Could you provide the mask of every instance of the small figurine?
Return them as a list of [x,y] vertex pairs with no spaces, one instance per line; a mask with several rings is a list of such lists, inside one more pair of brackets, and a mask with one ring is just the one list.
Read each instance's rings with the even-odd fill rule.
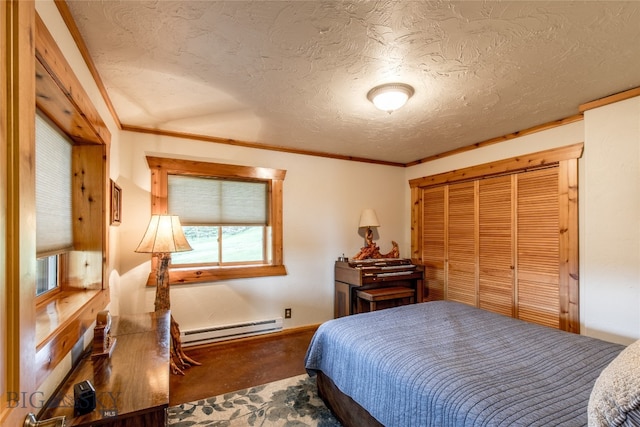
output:
[[94,329],[94,334],[92,356],[94,358],[105,356],[110,357],[115,346],[116,339],[111,337],[110,331],[111,327],[111,316],[108,310],[101,311],[97,314],[96,325]]

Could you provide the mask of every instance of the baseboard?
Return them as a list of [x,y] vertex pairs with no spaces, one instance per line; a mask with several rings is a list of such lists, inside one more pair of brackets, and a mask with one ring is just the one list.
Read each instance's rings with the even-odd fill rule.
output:
[[250,341],[268,340],[277,337],[281,337],[314,331],[321,325],[319,324],[315,324],[313,325],[308,325],[297,327],[284,329],[284,330],[276,332],[253,336],[232,339],[199,345],[189,346],[187,350],[205,348],[213,348],[227,345],[231,343],[236,343]]

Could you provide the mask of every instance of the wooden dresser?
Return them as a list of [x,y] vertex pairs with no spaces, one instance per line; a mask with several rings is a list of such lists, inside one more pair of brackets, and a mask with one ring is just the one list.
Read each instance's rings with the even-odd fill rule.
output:
[[[93,359],[88,353],[62,385],[56,397],[51,401],[37,419],[43,420],[57,416],[66,416],[66,426],[102,426],[123,427],[146,426],[164,426],[166,422],[166,410],[169,402],[170,350],[170,312],[150,313],[113,317],[111,335],[117,339],[111,358],[104,357]],[[96,409],[85,415],[74,416],[74,385],[88,379],[93,384],[96,394]]]
[[379,288],[400,287],[415,289],[415,302],[422,302],[423,296],[423,284],[424,270],[421,265],[414,265],[410,259],[402,259],[388,258],[384,259],[371,259],[355,261],[335,261],[335,286],[334,317],[336,318],[357,313],[357,304],[356,291],[363,290]]

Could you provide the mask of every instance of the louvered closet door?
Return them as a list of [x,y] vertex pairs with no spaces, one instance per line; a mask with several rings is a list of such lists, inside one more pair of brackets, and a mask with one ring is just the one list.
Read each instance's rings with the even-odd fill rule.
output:
[[559,328],[559,230],[558,167],[517,174],[517,295],[516,308],[519,319]]
[[448,191],[448,205],[447,220],[448,224],[447,243],[448,252],[447,257],[446,272],[447,282],[445,299],[460,302],[475,306],[477,305],[476,275],[476,223],[475,204],[476,182],[469,182],[450,185]]
[[513,189],[514,175],[479,180],[478,198],[479,202],[478,238],[479,242],[479,307],[491,311],[514,317],[514,226]]
[[445,267],[445,197],[447,187],[442,186],[433,188],[424,189],[422,196],[423,203],[422,210],[423,214],[422,229],[422,260],[425,267],[424,277],[426,286],[425,300],[431,301],[444,299]]

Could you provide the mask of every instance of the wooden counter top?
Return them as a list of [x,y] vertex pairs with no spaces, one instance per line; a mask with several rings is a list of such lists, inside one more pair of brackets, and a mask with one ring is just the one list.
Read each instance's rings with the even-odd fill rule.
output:
[[[67,426],[111,426],[164,425],[165,413],[169,401],[170,311],[159,313],[150,313],[113,317],[112,322],[111,335],[117,339],[111,358],[104,357],[93,360],[88,352],[62,386],[58,394],[38,418],[42,420],[56,416],[66,416]],[[74,417],[74,398],[73,385],[89,379],[96,391],[96,409],[87,414]]]

